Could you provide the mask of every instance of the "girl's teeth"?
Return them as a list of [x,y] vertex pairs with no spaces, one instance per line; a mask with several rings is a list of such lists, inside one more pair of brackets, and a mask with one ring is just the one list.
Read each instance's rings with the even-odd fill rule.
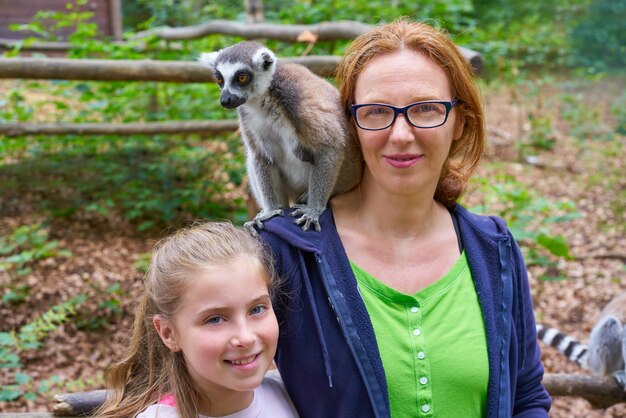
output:
[[246,359],[240,360],[231,360],[230,362],[234,364],[239,365],[247,364],[255,360],[255,356],[253,356],[251,357]]

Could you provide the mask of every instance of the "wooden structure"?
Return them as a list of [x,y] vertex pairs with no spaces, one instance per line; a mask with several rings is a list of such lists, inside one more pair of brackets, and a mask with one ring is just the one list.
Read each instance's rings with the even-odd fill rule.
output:
[[[190,62],[140,60],[75,60],[56,58],[0,58],[0,78],[46,79],[119,81],[212,82],[212,78],[208,71],[196,63]],[[330,22],[307,25],[285,25],[266,23],[247,24],[218,20],[191,27],[177,28],[158,28],[136,36],[141,37],[152,35],[165,40],[177,40],[192,39],[214,34],[230,35],[251,39],[263,38],[276,39],[288,42],[312,42],[325,40],[351,39],[371,29],[372,25],[352,21]],[[135,134],[177,133],[215,133],[235,130],[237,126],[231,122],[221,121],[179,121],[168,122],[123,124],[40,124],[22,123],[0,124],[0,134],[11,136],[34,134],[77,134],[81,135],[110,134],[124,135]],[[294,62],[304,65],[317,74],[324,76],[332,76],[341,58],[336,56],[306,56],[281,59],[287,62]],[[482,70],[483,62],[481,53],[460,47],[460,51],[477,74]],[[67,46],[61,42],[37,44],[37,49],[52,51],[63,51]],[[10,47],[11,43],[0,39],[0,49]]]

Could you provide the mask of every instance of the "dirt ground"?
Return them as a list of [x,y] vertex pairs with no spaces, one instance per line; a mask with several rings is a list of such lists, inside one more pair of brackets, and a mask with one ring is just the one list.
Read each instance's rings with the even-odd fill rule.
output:
[[[606,152],[606,143],[591,141],[583,147],[555,123],[554,131],[556,144],[553,150],[540,153],[538,161],[531,164],[519,162],[515,139],[528,133],[528,115],[510,88],[491,93],[487,98],[487,122],[489,143],[485,162],[503,161],[501,165],[483,164],[479,174],[485,176],[505,173],[528,185],[548,199],[573,201],[583,217],[555,225],[553,231],[566,237],[573,259],[559,261],[554,267],[528,266],[537,321],[556,327],[585,342],[600,310],[613,296],[626,289],[624,195],[626,180],[624,176],[624,136],[616,156]],[[25,372],[38,381],[57,375],[64,386],[53,388],[52,392],[88,390],[102,387],[102,372],[123,349],[142,275],[135,265],[151,247],[157,234],[143,235],[119,219],[99,219],[80,214],[72,218],[54,220],[50,227],[51,237],[60,241],[60,247],[72,251],[72,257],[56,257],[38,262],[26,279],[31,291],[25,304],[0,304],[0,330],[15,329],[31,320],[35,314],[78,293],[90,296],[82,311],[88,325],[96,323],[88,315],[103,311],[96,306],[106,299],[108,287],[119,282],[122,315],[106,310],[102,327],[91,331],[72,322],[62,326],[46,340],[44,348],[24,354]],[[19,225],[41,221],[45,215],[36,210],[31,197],[18,198],[0,192],[0,236],[6,235]],[[626,403],[606,409],[595,409],[584,399],[572,397],[555,398],[550,416],[557,418],[589,417],[593,418],[626,417]],[[548,373],[587,373],[553,349],[542,345],[542,359]],[[0,412],[45,411],[52,405],[52,400],[41,397],[36,400],[0,403]],[[463,200],[470,206],[481,203],[479,193],[471,187]],[[541,280],[542,275],[567,277],[567,280]],[[0,384],[8,382],[0,375]]]

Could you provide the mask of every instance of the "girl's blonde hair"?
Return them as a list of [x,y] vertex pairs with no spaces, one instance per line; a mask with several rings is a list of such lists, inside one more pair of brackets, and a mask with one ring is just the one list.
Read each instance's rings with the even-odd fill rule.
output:
[[175,397],[181,418],[197,418],[198,412],[197,407],[200,394],[192,383],[181,351],[171,352],[161,340],[153,324],[153,317],[158,314],[169,319],[176,313],[185,294],[186,288],[199,271],[209,266],[224,266],[243,254],[259,261],[268,273],[268,289],[272,292],[274,285],[273,261],[260,242],[245,231],[227,222],[209,222],[195,225],[181,230],[157,243],[153,250],[149,269],[144,279],[145,291],[136,310],[129,347],[124,357],[106,371],[106,378],[108,391],[107,400],[97,413],[97,417],[132,418],[169,392]]
[[371,61],[378,56],[408,49],[423,53],[437,64],[446,72],[451,86],[453,97],[463,101],[455,109],[466,118],[461,137],[453,142],[446,162],[441,173],[435,194],[435,199],[448,207],[453,206],[465,188],[468,180],[477,167],[484,151],[484,113],[482,100],[474,80],[471,68],[458,49],[444,32],[425,24],[400,19],[389,24],[380,26],[356,38],[349,46],[337,70],[337,82],[339,86],[340,96],[346,117],[351,121],[350,139],[358,146],[358,137],[356,127],[349,109],[354,102],[355,87],[358,77]]

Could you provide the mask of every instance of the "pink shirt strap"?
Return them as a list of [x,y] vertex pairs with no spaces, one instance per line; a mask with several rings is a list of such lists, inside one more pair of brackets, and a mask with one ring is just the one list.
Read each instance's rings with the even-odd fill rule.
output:
[[158,404],[161,404],[170,406],[175,407],[176,405],[176,401],[174,397],[171,393],[166,393],[158,402]]

